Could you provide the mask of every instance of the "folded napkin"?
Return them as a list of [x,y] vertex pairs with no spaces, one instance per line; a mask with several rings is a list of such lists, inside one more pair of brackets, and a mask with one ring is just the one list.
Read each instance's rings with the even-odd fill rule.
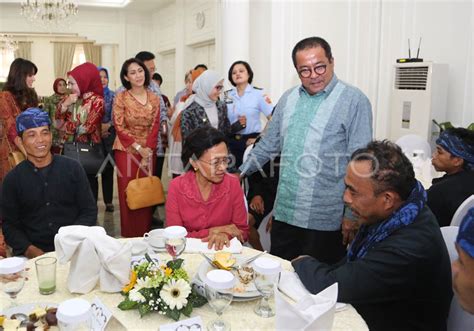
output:
[[[287,271],[282,271],[278,287],[275,290],[276,314],[276,330],[331,330],[332,328],[338,292],[338,285],[335,283],[319,293],[315,295],[309,293],[299,279],[296,273]],[[296,302],[296,304],[287,300],[286,295]]]
[[60,227],[54,240],[55,248],[59,263],[64,264],[71,261],[67,283],[70,293],[89,293],[95,286],[99,280],[100,289],[105,292],[119,292],[129,281],[131,254],[131,250],[132,246],[130,242],[123,243],[118,240],[107,235],[103,227],[95,226],[91,227],[79,225]]
[[[185,252],[188,253],[200,253],[198,252],[207,253],[214,253],[217,251],[214,249],[207,249],[208,242],[202,242],[201,239],[195,238],[187,238]],[[243,248],[242,243],[235,237],[230,240],[230,247],[224,246],[223,251],[234,253],[241,253]]]

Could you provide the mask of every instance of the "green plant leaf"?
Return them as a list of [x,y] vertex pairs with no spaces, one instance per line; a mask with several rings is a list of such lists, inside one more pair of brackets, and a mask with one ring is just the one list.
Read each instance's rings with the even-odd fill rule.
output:
[[172,310],[170,309],[166,311],[166,316],[173,319],[173,320],[178,321],[180,316],[180,310],[179,312],[176,308]]
[[188,300],[187,305],[183,308],[181,312],[185,315],[185,316],[190,317],[191,314],[193,309],[193,304],[191,300]]
[[119,303],[118,308],[122,310],[128,310],[136,308],[138,304],[137,302],[130,300],[127,296],[123,301]]
[[200,307],[207,303],[207,299],[196,292],[195,293],[194,288],[192,292],[190,295],[190,300],[188,301],[191,301],[194,308]]
[[138,305],[138,310],[140,314],[140,317],[142,317],[147,314],[151,312],[151,307],[147,304],[142,304]]
[[174,270],[179,269],[184,261],[183,259],[178,259],[174,261],[172,260],[167,262],[167,267],[168,267]]
[[472,123],[466,128],[469,130],[474,131],[474,123]]

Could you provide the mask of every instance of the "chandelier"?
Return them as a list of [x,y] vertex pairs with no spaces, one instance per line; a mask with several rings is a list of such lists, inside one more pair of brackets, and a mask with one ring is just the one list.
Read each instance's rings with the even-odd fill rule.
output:
[[45,26],[60,25],[67,23],[73,17],[78,13],[78,6],[74,0],[26,0],[21,3],[21,15],[25,17],[28,20],[39,25]]
[[12,35],[5,34],[1,34],[0,37],[0,49],[4,49],[15,52],[18,48],[18,42],[14,40]]

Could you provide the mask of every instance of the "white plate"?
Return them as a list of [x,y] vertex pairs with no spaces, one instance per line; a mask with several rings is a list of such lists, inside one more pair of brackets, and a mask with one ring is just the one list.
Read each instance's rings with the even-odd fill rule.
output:
[[59,304],[53,303],[46,303],[43,302],[39,303],[33,303],[21,305],[13,307],[6,309],[2,312],[2,315],[4,315],[8,318],[9,318],[14,314],[21,313],[27,315],[31,314],[34,310],[35,309],[39,307],[42,308],[57,308]]
[[[245,292],[238,292],[234,290],[233,293],[235,299],[246,299],[244,300],[234,300],[237,301],[241,301],[252,300],[257,298],[262,295],[256,289],[253,281],[246,285],[242,284],[239,280],[237,274],[236,276],[236,271],[231,271],[237,279],[237,286],[241,286],[245,288]],[[198,273],[199,277],[202,281],[205,281],[207,272],[212,270],[216,268],[211,266],[208,262],[204,260],[200,265],[198,269]],[[241,259],[237,258],[237,265]]]

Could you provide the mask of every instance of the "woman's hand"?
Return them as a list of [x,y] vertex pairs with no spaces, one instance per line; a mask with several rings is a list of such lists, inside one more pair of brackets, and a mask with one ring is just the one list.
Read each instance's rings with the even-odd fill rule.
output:
[[71,94],[67,97],[66,97],[62,105],[65,107],[68,107],[73,104],[77,102],[78,96],[77,94]]
[[222,250],[225,246],[229,247],[230,245],[230,241],[227,234],[223,232],[220,232],[214,233],[210,231],[208,236],[202,239],[203,242],[208,242],[208,249],[212,249],[213,245],[216,251],[218,250]]
[[152,149],[151,149],[147,147],[141,147],[138,151],[138,152],[142,158],[140,162],[140,166],[142,169],[147,171],[151,169],[152,159],[153,153]]
[[238,119],[238,120],[241,125],[241,126],[245,128],[246,126],[246,117],[244,114],[243,116],[239,116]]
[[106,138],[110,136],[109,127],[110,129],[111,125],[110,123],[102,123],[101,126],[101,136],[102,138]]
[[219,226],[211,228],[209,231],[210,234],[224,233],[232,237],[236,237],[239,241],[244,242],[242,231],[239,230],[235,224],[228,224],[230,225]]
[[257,196],[254,196],[250,203],[250,208],[259,214],[263,215],[264,211],[264,203],[263,198],[259,195],[255,195]]

